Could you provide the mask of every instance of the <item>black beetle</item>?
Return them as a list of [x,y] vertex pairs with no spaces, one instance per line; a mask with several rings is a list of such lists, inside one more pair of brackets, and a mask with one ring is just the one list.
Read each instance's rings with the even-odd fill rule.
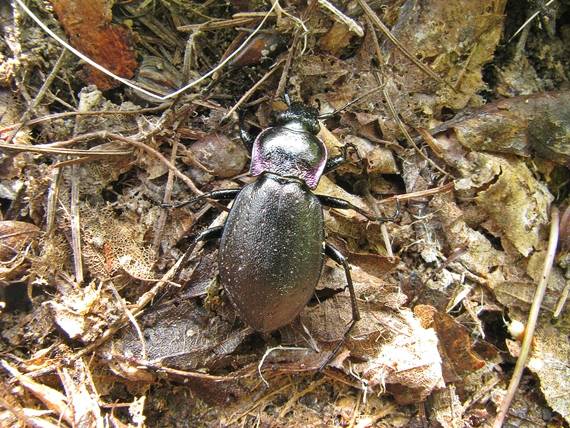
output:
[[241,127],[242,140],[252,149],[250,174],[259,177],[255,182],[242,188],[213,191],[174,206],[179,206],[207,198],[219,200],[235,199],[224,226],[206,229],[198,235],[195,242],[221,238],[219,257],[220,280],[240,318],[256,331],[269,332],[291,323],[309,301],[314,292],[321,273],[325,255],[343,266],[352,303],[352,320],[347,329],[347,333],[360,318],[349,266],[344,256],[333,246],[325,242],[325,236],[322,206],[354,210],[371,220],[391,220],[377,217],[344,200],[328,196],[314,194],[311,190],[316,187],[322,174],[329,172],[345,160],[344,155],[328,159],[325,145],[316,136],[320,129],[318,112],[313,108],[297,103],[288,103],[290,108],[278,114],[275,126],[264,130],[254,139]]

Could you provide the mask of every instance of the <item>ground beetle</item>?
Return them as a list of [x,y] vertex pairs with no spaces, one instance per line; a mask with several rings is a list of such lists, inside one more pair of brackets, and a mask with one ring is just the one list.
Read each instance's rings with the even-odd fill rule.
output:
[[344,209],[353,209],[371,220],[386,220],[373,215],[344,200],[328,196],[314,194],[311,190],[316,187],[322,174],[329,172],[344,161],[344,155],[328,159],[325,145],[317,137],[320,127],[316,109],[297,103],[291,104],[287,97],[289,108],[277,115],[276,126],[264,130],[254,139],[242,126],[241,136],[245,144],[252,149],[250,174],[259,177],[255,182],[240,189],[219,190],[207,193],[178,206],[206,198],[218,200],[235,200],[224,225],[208,229],[200,233],[194,242],[221,239],[219,254],[220,280],[240,318],[256,331],[269,332],[291,323],[312,297],[321,273],[325,255],[343,266],[352,303],[352,321],[347,327],[346,334],[360,318],[349,266],[344,256],[325,240],[322,206]]

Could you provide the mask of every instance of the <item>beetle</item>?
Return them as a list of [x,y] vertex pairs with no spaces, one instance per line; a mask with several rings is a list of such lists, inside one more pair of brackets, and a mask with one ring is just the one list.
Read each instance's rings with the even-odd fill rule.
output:
[[240,131],[242,140],[252,150],[250,172],[258,180],[239,189],[225,189],[208,192],[189,201],[173,205],[177,207],[204,199],[235,200],[224,225],[204,230],[196,237],[195,242],[221,239],[219,249],[219,269],[220,281],[240,319],[256,331],[271,332],[292,322],[307,304],[315,291],[326,255],[343,267],[351,299],[352,319],[345,332],[345,337],[360,317],[348,262],[338,249],[325,241],[323,206],[354,210],[373,221],[395,219],[378,217],[342,199],[313,193],[322,174],[329,172],[345,161],[345,153],[329,159],[324,143],[317,137],[320,128],[318,111],[301,103],[290,103],[287,96],[288,109],[277,115],[275,126],[265,129],[254,138],[241,126]]

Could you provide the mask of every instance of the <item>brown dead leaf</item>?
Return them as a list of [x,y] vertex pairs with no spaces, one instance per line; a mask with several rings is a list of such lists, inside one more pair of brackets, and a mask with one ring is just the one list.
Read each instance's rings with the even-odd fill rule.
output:
[[570,161],[570,108],[567,101],[570,94],[568,91],[546,92],[500,100],[486,105],[477,110],[472,110],[438,126],[430,132],[441,145],[445,139],[451,139],[468,149],[478,151],[485,151],[514,154],[528,157],[534,152],[541,156],[554,162],[568,166]]
[[99,398],[89,371],[88,367],[82,359],[77,359],[71,368],[63,367],[60,371],[60,378],[64,387],[74,421],[74,426],[87,426],[97,428],[103,428],[105,424],[101,414],[101,410],[99,406]]
[[[444,363],[444,368],[446,364],[458,375],[465,375],[466,373],[475,371],[483,367],[485,363],[473,350],[473,344],[470,336],[464,327],[459,324],[450,316],[446,314],[438,312],[434,307],[426,305],[417,305],[414,309],[414,313],[421,318],[423,328],[434,328],[440,341],[439,345]],[[445,377],[446,381],[448,382],[457,380],[453,373],[448,373],[449,377]]]
[[332,55],[338,54],[349,45],[354,35],[347,26],[341,23],[335,22],[325,35],[322,36],[319,41],[319,45],[322,50],[326,51]]
[[[395,100],[396,107],[402,112],[410,102],[423,107],[425,112],[438,110],[443,100],[448,107],[455,109],[463,108],[485,84],[482,77],[482,66],[493,58],[493,54],[501,36],[506,0],[488,0],[477,2],[466,0],[447,2],[436,0],[429,0],[415,7],[398,10],[399,16],[392,29],[393,35],[411,52],[457,89],[456,92],[434,81],[415,66],[391,43],[386,41],[383,46],[383,53],[390,57],[390,61],[406,90],[405,98]],[[464,61],[457,61],[457,57],[463,57]],[[446,37],[441,36],[444,28]]]
[[553,198],[546,186],[537,180],[523,161],[485,153],[472,153],[468,157],[471,162],[461,172],[464,177],[456,182],[456,189],[473,191],[476,195],[475,201],[488,214],[489,219],[484,225],[490,232],[510,241],[522,255],[528,256],[532,250],[539,247],[540,235],[543,226],[548,223],[548,209]]
[[112,297],[100,288],[97,288],[93,285],[89,285],[82,288],[78,288],[62,283],[59,290],[66,290],[61,294],[59,299],[46,302],[52,312],[55,323],[60,327],[70,339],[78,340],[84,343],[89,343],[97,339],[112,321],[119,318],[119,310]]
[[537,329],[534,336],[533,351],[526,366],[540,378],[540,388],[544,394],[546,400],[553,410],[559,413],[563,416],[567,423],[570,423],[570,396],[567,391],[570,391],[570,345],[568,339],[568,335],[562,331],[543,322],[542,326]]
[[[71,44],[88,57],[117,75],[126,78],[132,78],[138,65],[132,43],[130,31],[125,27],[110,23],[112,19],[111,1],[105,0],[51,0],[52,6],[68,36]],[[87,65],[85,80],[90,83],[97,85],[100,90],[107,90],[119,86],[120,82],[110,78],[101,72]]]

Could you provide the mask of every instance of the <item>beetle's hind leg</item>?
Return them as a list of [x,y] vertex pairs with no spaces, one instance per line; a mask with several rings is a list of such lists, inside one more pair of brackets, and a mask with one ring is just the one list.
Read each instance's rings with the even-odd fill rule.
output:
[[351,331],[358,320],[360,320],[360,314],[356,298],[356,295],[350,272],[350,267],[346,259],[339,250],[329,243],[325,243],[325,254],[344,268],[346,278],[351,300],[352,318],[343,336],[343,337],[335,347],[333,351],[327,359],[321,366],[320,369],[323,369],[337,354],[342,346],[345,342],[348,335]]

